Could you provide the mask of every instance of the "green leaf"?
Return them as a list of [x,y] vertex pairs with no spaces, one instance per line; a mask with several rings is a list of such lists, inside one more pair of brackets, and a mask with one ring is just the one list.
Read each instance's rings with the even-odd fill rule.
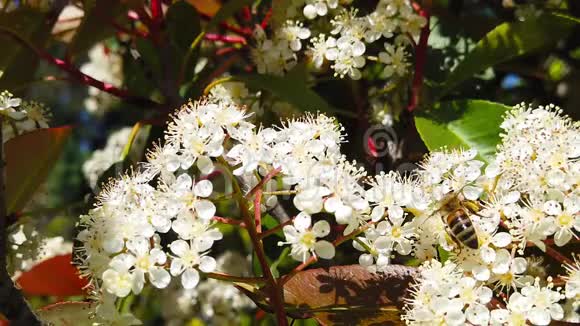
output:
[[71,326],[88,326],[93,325],[94,321],[90,314],[95,311],[96,303],[80,302],[59,302],[42,308],[37,312],[38,316],[44,323],[52,325]]
[[477,149],[479,157],[488,162],[494,155],[496,147],[500,140],[500,125],[503,120],[503,115],[510,107],[497,103],[480,100],[460,100],[438,103],[432,110],[415,117],[416,127],[427,148],[432,151],[446,147],[450,149],[456,148],[471,149]]
[[9,36],[8,31],[16,35],[33,46],[43,48],[50,35],[51,26],[47,26],[46,21],[46,17],[42,12],[25,7],[21,7],[11,12],[0,14],[0,44],[4,45],[0,55],[0,69],[3,73],[0,79],[0,89],[12,89],[17,85],[19,86],[31,80],[38,66],[39,58],[32,50],[16,40],[13,36]]
[[39,129],[14,138],[5,143],[4,147],[6,156],[6,203],[8,213],[15,213],[21,210],[26,204],[38,188],[44,181],[57,160],[71,132],[71,127],[62,127],[58,128]]
[[335,113],[350,116],[355,116],[351,112],[340,110],[333,107],[329,104],[306,84],[306,80],[301,78],[295,78],[297,74],[289,74],[289,76],[283,77],[270,75],[256,74],[250,74],[246,75],[237,75],[234,79],[245,83],[247,87],[255,89],[267,90],[276,96],[280,99],[289,103],[304,111],[319,111],[329,113]]
[[71,58],[75,58],[76,56],[89,50],[95,44],[105,39],[114,35],[115,31],[112,22],[119,23],[118,19],[122,16],[121,14],[125,12],[123,4],[123,1],[113,0],[100,0],[94,2],[93,6],[86,6],[83,19],[67,49],[67,53]]
[[210,30],[214,28],[221,22],[231,17],[245,6],[252,4],[255,0],[237,0],[233,1],[227,1],[220,9],[210,21],[204,30]]
[[170,41],[180,50],[184,53],[186,53],[192,43],[201,30],[199,15],[194,7],[186,2],[182,1],[179,1],[170,6],[167,12],[166,16],[167,30]]
[[507,23],[503,23],[491,31],[482,39],[477,43],[475,47],[466,57],[450,74],[446,80],[443,88],[438,91],[438,97],[443,96],[459,84],[481,71],[496,64],[507,61],[515,57],[527,54],[538,50],[553,43],[571,31],[576,22],[567,16],[546,13],[534,19],[530,19],[523,22]]

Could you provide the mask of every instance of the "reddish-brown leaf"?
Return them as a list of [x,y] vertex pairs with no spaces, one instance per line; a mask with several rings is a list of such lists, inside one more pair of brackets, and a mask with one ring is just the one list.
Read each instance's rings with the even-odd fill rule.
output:
[[208,16],[213,17],[221,7],[221,1],[217,0],[187,0],[187,2],[196,8],[200,13]]
[[313,315],[321,324],[328,325],[397,325],[402,324],[399,317],[399,313],[410,285],[414,278],[415,268],[398,265],[391,265],[382,273],[378,274],[369,272],[366,268],[359,265],[349,265],[307,270],[299,273],[287,282],[284,287],[285,301],[289,307],[293,306],[299,310],[303,308],[307,311],[313,311]]
[[72,254],[67,254],[54,257],[41,262],[28,271],[21,274],[16,281],[21,286],[24,293],[30,295],[47,295],[63,297],[77,295],[81,295],[85,293],[83,289],[87,284],[87,280],[79,277],[77,269],[72,264]]
[[34,193],[40,184],[45,180],[54,164],[57,160],[66,141],[71,131],[71,127],[39,129],[14,138],[5,143],[4,147],[6,158],[6,202],[8,213],[16,213],[22,209]]

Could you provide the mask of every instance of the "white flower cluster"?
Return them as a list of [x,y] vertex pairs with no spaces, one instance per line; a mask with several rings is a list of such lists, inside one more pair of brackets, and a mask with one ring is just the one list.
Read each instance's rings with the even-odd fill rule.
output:
[[32,101],[23,101],[19,98],[14,98],[12,94],[7,91],[3,91],[0,95],[0,118],[2,121],[2,134],[4,142],[18,135],[40,128],[48,128],[48,121],[50,120],[51,114],[44,104]]
[[[208,279],[203,281],[194,289],[184,289],[180,287],[170,287],[164,292],[168,299],[163,301],[162,314],[167,321],[167,325],[182,325],[194,317],[200,318],[211,325],[231,325],[240,323],[240,312],[256,307],[253,302],[234,287],[230,283],[214,279]],[[217,266],[216,270],[230,275],[243,276],[249,276],[251,268],[248,259],[233,251],[228,251],[217,258]]]
[[502,144],[498,150],[496,164],[502,174],[503,183],[509,185],[525,199],[505,206],[502,211],[513,234],[519,241],[522,247],[529,241],[544,249],[542,241],[553,235],[556,246],[563,246],[574,237],[578,238],[577,232],[580,231],[580,193],[578,189],[580,177],[580,123],[571,121],[570,117],[562,117],[560,109],[554,106],[533,108],[522,104],[511,111],[502,125],[505,132],[502,136]]
[[[117,53],[109,48],[103,43],[99,43],[89,50],[89,61],[83,64],[80,68],[81,72],[90,76],[98,80],[119,87],[123,82],[123,78],[122,57]],[[84,101],[84,106],[87,112],[101,117],[117,100],[113,96],[94,87],[90,87],[88,96]]]
[[[221,233],[212,226],[216,208],[212,202],[213,184],[206,176],[212,172],[216,163],[229,165],[234,176],[244,181],[245,200],[251,201],[256,194],[250,190],[265,178],[278,178],[267,183],[260,206],[252,209],[262,210],[276,203],[278,195],[293,195],[292,201],[299,214],[283,230],[286,239],[278,244],[291,246],[291,257],[303,262],[313,257],[329,259],[335,256],[335,246],[325,238],[331,233],[331,224],[343,225],[343,235],[355,236],[354,247],[361,251],[360,264],[377,271],[384,269],[395,254],[414,257],[419,262],[429,261],[447,251],[451,264],[443,266],[427,263],[424,278],[429,279],[430,270],[454,269],[448,281],[449,287],[430,287],[429,282],[417,286],[414,299],[407,311],[408,321],[441,320],[453,323],[487,324],[511,316],[512,307],[509,303],[506,312],[490,312],[487,307],[492,291],[510,291],[530,298],[534,290],[553,294],[544,306],[534,303],[527,308],[539,309],[536,317],[525,315],[532,322],[541,324],[547,310],[552,319],[562,318],[555,305],[560,291],[539,287],[527,271],[529,262],[521,256],[530,241],[544,250],[543,242],[553,235],[556,245],[565,245],[578,229],[578,147],[580,136],[577,125],[552,108],[516,108],[508,114],[502,126],[505,132],[495,161],[486,165],[474,150],[434,151],[416,172],[405,178],[394,171],[365,179],[366,173],[341,155],[340,146],[343,141],[343,128],[333,119],[321,114],[287,121],[280,127],[258,128],[247,121],[248,114],[231,101],[211,97],[182,107],[169,124],[164,145],[154,148],[142,170],[113,181],[101,195],[98,206],[81,218],[80,251],[84,258],[83,271],[93,277],[93,285],[119,297],[139,292],[147,282],[158,288],[168,287],[172,276],[180,276],[183,289],[194,289],[200,281],[200,272],[213,272],[217,262],[207,254],[215,241],[221,239]],[[422,304],[425,295],[441,297],[433,306]],[[513,310],[519,309],[520,299],[514,299]],[[171,239],[169,245],[162,245],[166,238]]]
[[403,318],[410,325],[464,325],[468,323],[475,325],[524,325],[528,323],[535,325],[548,325],[551,320],[561,320],[564,315],[563,307],[557,303],[563,298],[558,289],[554,290],[552,283],[542,288],[539,284],[539,279],[522,287],[520,291],[513,292],[504,308],[498,308],[490,310],[488,304],[492,299],[493,294],[492,290],[470,276],[465,276],[461,270],[453,263],[448,262],[444,265],[437,261],[433,260],[424,264],[420,269],[419,282],[414,286],[412,295]]
[[336,0],[307,0],[305,1],[289,1],[290,6],[286,11],[287,21],[273,31],[273,37],[268,40],[263,29],[257,25],[254,35],[256,42],[252,55],[259,73],[266,73],[281,75],[291,69],[298,61],[297,53],[305,47],[303,43],[310,38],[310,44],[307,48],[307,52],[316,68],[321,68],[325,61],[329,61],[337,76],[348,76],[353,79],[361,79],[361,71],[370,55],[366,52],[370,44],[380,41],[384,42],[384,51],[374,54],[373,58],[384,64],[384,77],[401,77],[407,74],[409,64],[406,46],[410,43],[407,37],[416,37],[427,20],[415,12],[409,0],[388,1],[384,0],[379,1],[375,10],[365,16],[358,16],[358,10]]

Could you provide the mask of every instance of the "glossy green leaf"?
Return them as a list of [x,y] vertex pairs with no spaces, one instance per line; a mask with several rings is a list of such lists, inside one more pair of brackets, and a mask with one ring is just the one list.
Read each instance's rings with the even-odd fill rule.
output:
[[3,46],[3,50],[0,53],[0,69],[3,73],[0,79],[0,89],[8,89],[18,94],[21,86],[32,79],[39,62],[38,56],[29,48],[15,39],[16,34],[20,40],[21,39],[33,46],[43,48],[50,35],[51,26],[47,26],[46,16],[40,11],[25,7],[21,7],[13,11],[0,14],[0,42]]
[[167,12],[166,17],[167,30],[170,41],[180,50],[184,53],[189,49],[190,45],[201,31],[200,21],[200,17],[195,8],[191,5],[183,1],[179,1],[170,6]]
[[466,57],[450,74],[446,80],[442,89],[436,92],[439,97],[447,93],[459,84],[464,81],[483,70],[496,64],[507,61],[515,57],[524,55],[538,50],[552,44],[570,31],[576,22],[567,16],[546,13],[534,19],[529,19],[523,22],[507,23],[503,23],[491,31],[477,43],[475,47]]
[[306,80],[302,78],[296,78],[298,74],[290,74],[285,77],[259,74],[239,75],[233,79],[243,82],[250,88],[269,91],[281,100],[285,101],[295,106],[299,109],[305,111],[318,111],[330,113],[335,113],[350,116],[355,116],[351,112],[339,110],[329,104],[306,84]]
[[6,158],[6,200],[8,213],[14,213],[20,211],[26,204],[38,188],[45,180],[58,158],[71,132],[71,127],[61,127],[57,128],[39,129],[34,131],[14,138],[5,143],[4,147]]
[[446,147],[450,149],[456,148],[471,149],[476,149],[481,159],[488,161],[494,156],[496,147],[500,140],[500,125],[503,120],[503,115],[510,107],[497,103],[480,100],[461,100],[438,103],[432,110],[415,117],[416,127],[427,148],[432,151]]

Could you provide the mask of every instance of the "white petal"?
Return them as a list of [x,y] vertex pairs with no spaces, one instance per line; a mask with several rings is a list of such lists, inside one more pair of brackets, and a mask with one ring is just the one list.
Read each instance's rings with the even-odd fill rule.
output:
[[200,218],[207,221],[209,220],[215,215],[216,209],[215,205],[211,202],[207,200],[198,200],[195,204],[195,210],[199,218]]
[[512,239],[511,235],[509,233],[505,232],[499,232],[494,235],[492,239],[492,243],[497,247],[501,248],[505,247],[511,243]]
[[149,271],[150,281],[156,288],[163,288],[167,287],[171,280],[171,276],[169,274],[165,269],[161,268],[156,268]]
[[534,307],[526,314],[530,322],[535,325],[549,325],[551,318],[549,312],[546,310],[538,307]]
[[385,212],[385,208],[381,206],[377,206],[375,207],[374,207],[371,213],[371,218],[373,222],[377,222],[378,221],[384,216]]
[[201,197],[205,197],[203,198],[210,196],[213,190],[213,186],[210,180],[202,180],[195,184],[194,189],[194,193],[195,195]]
[[372,255],[370,254],[361,254],[359,257],[359,264],[366,267],[370,266],[374,263],[374,259]]
[[200,279],[199,272],[193,268],[189,268],[182,274],[181,278],[182,284],[185,289],[190,289],[194,288],[198,284]]
[[207,256],[202,256],[200,260],[199,265],[199,269],[204,272],[207,273],[213,272],[216,269],[217,265],[216,261],[213,257]]
[[190,190],[193,183],[193,181],[191,177],[186,173],[184,173],[180,175],[177,177],[175,185],[178,189],[183,190]]
[[170,269],[171,275],[176,276],[182,273],[185,267],[181,261],[180,259],[174,259],[171,263]]
[[293,222],[294,227],[300,232],[302,232],[310,228],[311,224],[311,216],[303,212],[300,212],[295,218]]
[[315,253],[321,258],[326,259],[330,259],[334,257],[335,255],[335,249],[333,245],[329,242],[324,240],[322,240],[315,243],[314,248]]
[[178,256],[183,256],[186,252],[190,250],[190,246],[189,245],[186,241],[182,240],[176,240],[171,243],[170,248],[173,253]]
[[323,220],[316,222],[313,227],[312,230],[316,236],[320,238],[323,237],[327,236],[330,232],[330,226],[328,222]]
[[324,209],[328,212],[332,213],[336,211],[342,204],[341,200],[338,198],[333,196],[325,200],[324,205]]
[[203,175],[206,175],[210,173],[214,170],[214,166],[213,163],[209,157],[205,156],[200,156],[202,157],[199,157],[196,163],[196,164],[200,171]]

